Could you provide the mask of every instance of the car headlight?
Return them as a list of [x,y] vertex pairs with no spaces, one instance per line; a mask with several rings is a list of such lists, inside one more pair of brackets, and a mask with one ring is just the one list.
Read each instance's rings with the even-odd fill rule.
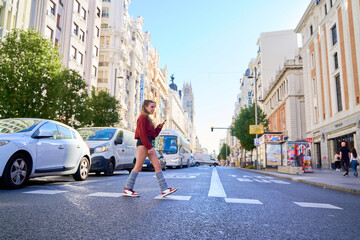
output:
[[0,140],[0,146],[2,146],[7,144],[11,141],[7,140]]
[[171,160],[173,161],[178,161],[180,159],[177,158],[175,159]]
[[94,153],[101,152],[103,152],[108,151],[109,145],[101,145],[103,146],[99,146],[94,149]]

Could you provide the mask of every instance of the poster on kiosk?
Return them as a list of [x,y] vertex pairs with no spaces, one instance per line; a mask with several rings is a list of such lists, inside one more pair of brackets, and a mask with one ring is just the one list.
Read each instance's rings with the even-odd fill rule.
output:
[[302,167],[303,172],[312,172],[310,144],[306,142],[288,142],[287,145],[287,166],[292,167]]

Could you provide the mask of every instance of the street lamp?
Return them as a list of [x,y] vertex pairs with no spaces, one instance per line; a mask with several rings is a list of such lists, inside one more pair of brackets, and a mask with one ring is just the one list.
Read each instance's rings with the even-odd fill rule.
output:
[[[255,94],[254,92],[255,96],[255,125],[257,125],[257,69],[258,68],[254,67],[254,76],[246,76],[249,78],[254,78],[255,80]],[[257,167],[259,170],[259,165],[258,152],[257,145],[256,148],[256,157]],[[256,134],[256,139],[258,138],[258,134]]]

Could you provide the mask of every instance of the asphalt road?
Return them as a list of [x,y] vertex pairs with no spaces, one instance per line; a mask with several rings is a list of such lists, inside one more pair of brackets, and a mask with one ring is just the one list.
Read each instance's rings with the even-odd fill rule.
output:
[[179,187],[178,191],[166,198],[161,198],[157,181],[153,172],[141,172],[138,177],[134,189],[142,195],[138,198],[130,198],[122,196],[123,187],[128,176],[127,171],[120,171],[111,177],[91,175],[85,182],[76,182],[70,177],[49,177],[32,179],[24,188],[17,190],[7,190],[0,187],[0,239],[360,239],[360,196],[262,175],[234,168],[202,166],[182,169],[167,169],[164,174],[170,187]]

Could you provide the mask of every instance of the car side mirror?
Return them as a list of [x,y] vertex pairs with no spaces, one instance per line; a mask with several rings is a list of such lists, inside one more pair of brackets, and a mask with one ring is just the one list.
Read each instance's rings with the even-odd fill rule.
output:
[[54,136],[54,133],[50,131],[46,130],[39,129],[36,134],[32,137],[39,139],[44,138],[50,138]]
[[120,139],[116,139],[115,141],[115,145],[122,144],[123,143],[123,139],[121,137]]

